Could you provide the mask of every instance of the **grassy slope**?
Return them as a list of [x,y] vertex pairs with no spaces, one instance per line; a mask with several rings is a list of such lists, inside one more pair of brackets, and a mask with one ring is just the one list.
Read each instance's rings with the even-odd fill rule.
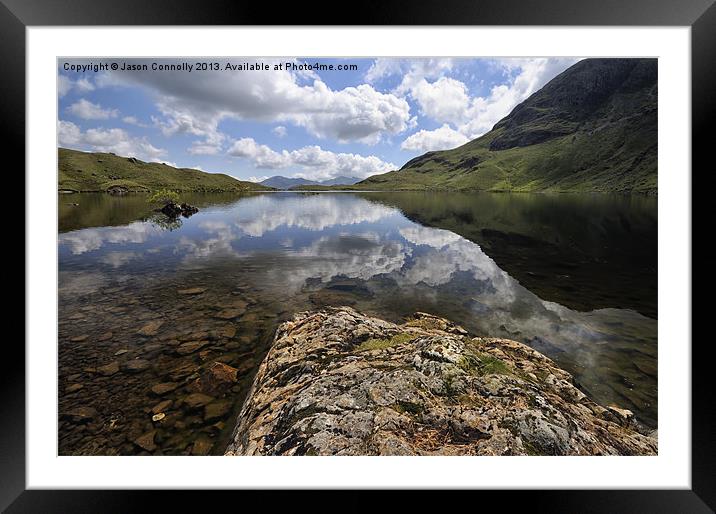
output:
[[[530,118],[516,122],[512,114],[497,124],[494,129],[481,137],[453,150],[428,153],[408,162],[402,169],[371,177],[354,186],[343,186],[342,189],[371,190],[478,190],[495,191],[626,192],[657,193],[657,131],[656,84],[638,77],[633,80],[645,80],[637,86],[620,88],[592,112],[577,121],[568,119],[571,113],[565,113],[563,104],[553,109],[548,106],[550,90],[546,85],[543,92],[528,99],[519,115],[529,111]],[[524,134],[552,133],[552,137],[546,141],[503,149],[490,149],[494,139],[504,139],[520,132]]]
[[208,173],[193,169],[185,168],[178,169],[161,163],[150,163],[106,153],[88,153],[68,149],[58,148],[59,170],[58,189],[82,192],[100,192],[116,186],[124,187],[131,191],[148,191],[166,188],[177,191],[212,192],[270,191],[271,188],[250,182],[240,181],[224,174]]
[[[565,136],[538,144],[498,151],[489,151],[489,143],[496,133],[490,133],[462,147],[441,153],[440,160],[429,160],[419,167],[404,169],[368,178],[353,188],[358,189],[423,190],[479,190],[492,191],[631,192],[655,193],[657,188],[656,151],[649,151],[649,142],[632,137],[627,130],[617,127],[605,130],[603,134],[593,136],[583,133]],[[476,166],[468,168],[462,167],[462,162],[476,157],[480,161]]]

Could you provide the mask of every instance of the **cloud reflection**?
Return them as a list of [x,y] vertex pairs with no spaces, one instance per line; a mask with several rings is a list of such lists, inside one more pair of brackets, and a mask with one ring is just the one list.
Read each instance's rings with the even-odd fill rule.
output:
[[321,231],[330,227],[354,225],[362,223],[374,223],[398,213],[395,209],[369,202],[352,196],[320,195],[286,195],[279,193],[270,195],[264,195],[244,200],[242,207],[237,214],[235,224],[244,234],[254,237],[259,237],[280,227],[299,228],[314,231]]
[[130,243],[144,243],[150,236],[159,232],[159,230],[150,224],[143,222],[135,222],[125,226],[94,228],[75,231],[60,234],[58,240],[60,246],[67,246],[73,255],[78,255],[102,248],[107,243],[117,244]]

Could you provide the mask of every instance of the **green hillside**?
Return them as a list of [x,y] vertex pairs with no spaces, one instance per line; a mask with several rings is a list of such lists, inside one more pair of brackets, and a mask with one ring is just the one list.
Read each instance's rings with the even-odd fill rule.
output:
[[378,190],[478,190],[501,191],[620,192],[657,193],[657,63],[656,59],[585,59],[560,74],[518,106],[488,133],[453,150],[430,152],[409,161],[399,170],[373,176],[347,189]]
[[111,153],[91,153],[58,148],[58,190],[78,192],[104,192],[115,189],[133,192],[167,189],[186,192],[230,192],[263,191],[273,189],[256,183],[237,180],[225,174],[209,173],[187,168],[175,168],[162,163],[144,162],[134,158],[121,157]]

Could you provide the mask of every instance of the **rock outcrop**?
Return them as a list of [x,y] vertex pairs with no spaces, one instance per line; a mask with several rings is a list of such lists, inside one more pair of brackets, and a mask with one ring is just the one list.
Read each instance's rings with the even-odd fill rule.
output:
[[194,206],[185,203],[177,204],[173,202],[169,202],[160,209],[157,210],[162,213],[171,218],[175,218],[181,215],[186,218],[187,218],[198,212],[198,208]]
[[597,405],[574,386],[570,375],[545,356],[523,344],[505,339],[471,337],[466,331],[444,319],[420,312],[402,326],[362,315],[349,307],[300,313],[278,327],[272,347],[262,363],[239,416],[227,455],[651,455],[657,453],[657,439],[641,434],[629,410]]

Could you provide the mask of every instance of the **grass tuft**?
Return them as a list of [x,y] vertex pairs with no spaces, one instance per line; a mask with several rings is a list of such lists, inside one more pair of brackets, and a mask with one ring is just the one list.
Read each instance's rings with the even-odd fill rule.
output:
[[414,335],[402,333],[386,339],[387,338],[371,338],[365,341],[355,348],[355,352],[360,352],[374,350],[381,350],[406,343],[415,337]]
[[460,359],[458,366],[466,372],[474,375],[481,376],[492,374],[498,374],[507,375],[512,374],[512,368],[502,360],[487,353],[482,353],[475,355],[467,354]]

